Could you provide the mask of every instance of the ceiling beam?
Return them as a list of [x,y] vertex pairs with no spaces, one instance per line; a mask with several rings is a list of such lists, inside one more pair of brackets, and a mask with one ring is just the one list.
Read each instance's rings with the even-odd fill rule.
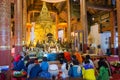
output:
[[114,9],[110,6],[100,5],[99,5],[88,3],[87,2],[87,7],[90,8],[100,10],[106,11],[110,11]]
[[31,0],[31,4],[34,4],[34,0]]

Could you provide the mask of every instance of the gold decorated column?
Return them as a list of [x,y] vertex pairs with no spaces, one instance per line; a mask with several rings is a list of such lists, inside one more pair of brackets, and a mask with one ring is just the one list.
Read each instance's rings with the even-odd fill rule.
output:
[[67,39],[69,42],[71,35],[71,31],[70,18],[70,0],[67,0],[67,6],[68,18],[68,23],[67,27],[68,25],[67,30]]
[[22,0],[15,0],[15,53],[18,54],[21,50],[22,52],[22,9],[23,11],[22,6]]
[[120,59],[120,0],[116,0],[117,13],[117,20],[118,32],[118,49],[119,61]]
[[110,21],[111,33],[111,48],[110,46],[112,54],[116,54],[115,45],[116,40],[115,42],[116,35],[115,26],[115,13],[116,12],[112,11],[110,13]]
[[86,4],[86,0],[80,0],[80,9],[81,23],[83,28],[84,34],[83,32],[84,37],[84,41],[83,52],[85,53],[87,49],[87,42],[88,30],[87,17],[87,13]]
[[28,0],[23,0],[23,29],[22,27],[23,31],[23,34],[22,32],[23,36],[23,41],[26,41],[26,33],[27,21],[27,6],[26,1]]
[[58,41],[58,17],[57,13],[55,14],[56,18],[56,38]]

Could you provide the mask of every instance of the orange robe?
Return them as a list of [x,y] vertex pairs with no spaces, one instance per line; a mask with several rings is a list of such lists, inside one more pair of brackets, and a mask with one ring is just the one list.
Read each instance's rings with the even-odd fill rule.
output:
[[73,54],[77,57],[75,58],[80,62],[78,63],[82,63],[83,60],[81,54],[79,52],[75,52],[75,54]]
[[71,59],[71,56],[69,52],[64,52],[64,58],[68,61],[72,60]]

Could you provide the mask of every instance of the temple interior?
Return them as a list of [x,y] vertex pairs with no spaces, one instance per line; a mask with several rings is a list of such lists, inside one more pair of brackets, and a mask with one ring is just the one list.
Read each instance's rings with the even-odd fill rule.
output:
[[[69,63],[71,62],[73,54],[74,56],[76,52],[79,52],[79,54],[82,58],[83,59],[82,63],[80,60],[79,64],[84,63],[85,57],[86,55],[90,55],[91,59],[93,62],[102,58],[105,58],[109,62],[111,67],[115,69],[114,70],[112,69],[113,72],[116,76],[116,74],[120,76],[120,21],[120,0],[0,0],[0,41],[1,39],[0,46],[0,80],[25,80],[30,78],[32,76],[28,76],[28,71],[26,71],[26,76],[15,77],[9,73],[14,73],[14,61],[18,55],[22,56],[24,59],[25,66],[28,61],[25,63],[26,56],[28,56],[30,60],[32,59],[36,60],[37,58],[38,63],[41,63],[44,59],[44,57],[47,57],[47,60],[49,64],[57,64],[59,68],[60,66],[61,68],[60,63],[59,61],[64,59]],[[115,78],[114,79],[114,75],[109,75],[113,77],[108,80],[120,80]],[[62,80],[74,80],[74,76],[72,79],[68,78],[64,79],[59,79]],[[2,79],[1,76],[2,74],[6,75],[7,74],[6,78]],[[76,80],[84,80],[84,77],[81,77]],[[114,65],[114,63],[118,64],[117,69]],[[6,69],[7,67],[7,70],[3,71],[1,70],[5,68]],[[99,71],[98,74],[95,76],[99,76]],[[43,80],[41,79],[34,79],[37,80]],[[98,80],[96,79],[89,79],[92,80]],[[59,80],[57,77],[55,80]],[[78,60],[78,62],[80,58],[79,56]],[[17,70],[19,71],[23,70],[22,68],[21,70]],[[101,79],[99,80],[103,80],[105,79]],[[83,73],[82,76],[84,76]],[[115,71],[118,70],[117,72]]]

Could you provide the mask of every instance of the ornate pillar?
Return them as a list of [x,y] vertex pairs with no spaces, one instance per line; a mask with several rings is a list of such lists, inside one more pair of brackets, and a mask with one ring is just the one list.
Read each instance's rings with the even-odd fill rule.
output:
[[120,59],[120,0],[116,0],[117,2],[116,1],[117,13],[117,20],[118,32],[118,49],[119,61]]
[[68,23],[67,27],[68,25],[67,32],[67,39],[69,42],[71,35],[71,31],[70,18],[70,0],[67,0],[67,8],[68,12],[67,10],[68,14],[68,22],[67,25]]
[[111,50],[112,54],[116,54],[115,45],[115,39],[116,35],[115,26],[115,13],[116,12],[112,11],[110,13],[110,21],[111,33]]
[[88,32],[87,19],[87,13],[86,4],[86,0],[80,0],[80,10],[81,22],[83,29],[84,32],[83,33],[84,37],[83,35],[84,40],[83,51],[85,53],[87,49],[87,40]]
[[23,11],[22,6],[22,0],[15,0],[15,53],[18,54],[21,50],[22,52],[22,9]]
[[11,43],[11,38],[10,40],[11,36],[10,19],[11,17],[10,8],[10,0],[0,0],[0,66],[3,65],[10,65],[11,61],[10,63],[10,49],[11,45],[10,47]]
[[57,13],[55,13],[56,21],[56,38],[58,41],[58,17]]
[[[11,48],[11,38],[10,40],[11,36],[11,29],[10,24],[11,20],[10,22],[11,16],[10,9],[11,11],[10,6],[10,0],[0,0],[0,66],[7,65],[10,67],[11,61],[11,54],[10,56]],[[6,80],[10,80],[10,73],[8,70]]]
[[26,1],[28,0],[23,0],[23,29],[22,27],[23,31],[23,34],[22,32],[23,36],[23,41],[26,41],[26,31],[27,19],[27,6]]

